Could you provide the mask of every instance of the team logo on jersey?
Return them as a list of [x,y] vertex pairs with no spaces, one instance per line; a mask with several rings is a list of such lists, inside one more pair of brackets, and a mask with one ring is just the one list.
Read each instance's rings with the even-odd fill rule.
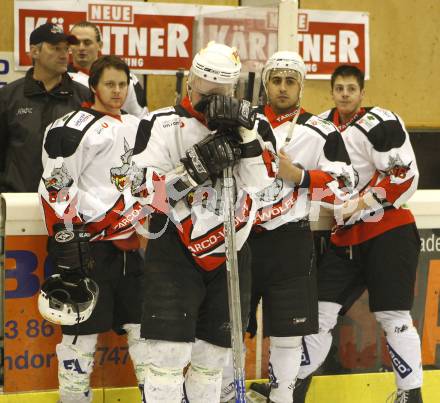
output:
[[394,156],[389,156],[389,157],[388,165],[385,171],[388,175],[393,176],[400,179],[405,179],[406,176],[410,168],[411,163],[407,165],[406,166],[400,157],[398,153]]
[[116,187],[119,192],[121,192],[130,185],[130,170],[131,160],[133,153],[133,148],[130,149],[129,144],[124,137],[124,149],[125,153],[120,156],[123,164],[118,167],[114,167],[110,169],[111,181]]
[[277,177],[273,183],[272,181],[272,184],[256,194],[260,201],[269,202],[277,200],[278,197],[283,188],[283,180],[278,178]]
[[52,203],[57,202],[64,202],[69,200],[69,189],[73,183],[72,177],[70,176],[63,162],[62,167],[54,168],[48,178],[43,178],[44,184],[49,195],[49,201]]

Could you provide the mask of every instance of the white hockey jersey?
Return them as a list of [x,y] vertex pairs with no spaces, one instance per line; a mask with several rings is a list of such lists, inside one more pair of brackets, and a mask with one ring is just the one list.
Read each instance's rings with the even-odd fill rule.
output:
[[[69,223],[87,223],[86,227],[92,236],[91,241],[131,239],[136,245],[138,240],[134,236],[134,226],[141,217],[142,206],[132,197],[129,181],[132,155],[140,120],[132,115],[109,115],[87,108],[83,108],[65,115],[47,127],[43,144],[42,162],[44,170],[39,187],[40,198],[44,213],[44,218],[49,235],[53,235],[53,224],[60,222]],[[127,241],[127,249],[135,249],[137,246],[130,246]],[[124,242],[119,241],[118,245],[124,248]]]
[[340,134],[334,126],[328,122],[303,110],[301,110],[289,142],[285,145],[291,126],[291,122],[295,114],[295,110],[282,115],[276,115],[271,106],[267,105],[259,109],[268,119],[272,127],[276,140],[278,151],[282,148],[293,163],[305,170],[305,175],[300,187],[279,178],[269,187],[258,193],[260,206],[255,222],[257,232],[260,227],[270,230],[287,223],[309,218],[311,201],[318,201],[322,206],[330,207],[336,202],[342,201],[349,197],[349,193],[354,181],[353,172],[347,152]]
[[[204,139],[211,131],[205,126],[203,115],[194,111],[187,96],[180,105],[156,111],[143,120],[148,127],[147,137],[138,136],[133,156],[133,161],[140,173],[140,180],[134,191],[140,198],[142,204],[148,205],[156,211],[167,215],[172,223],[167,224],[176,226],[181,241],[187,248],[198,265],[207,271],[215,269],[225,261],[224,232],[223,224],[224,216],[220,180],[213,185],[210,181],[189,191],[178,186],[183,170],[181,160],[190,147]],[[257,156],[240,159],[233,169],[237,192],[235,211],[237,250],[241,249],[250,232],[257,208],[252,195],[266,187],[274,181],[277,169],[274,139],[270,126],[263,116],[259,116],[256,125],[257,131],[273,142],[265,145],[262,139],[257,138],[263,148],[263,153]],[[143,194],[139,195],[139,188],[143,188]],[[272,148],[272,153],[266,147]]]
[[351,245],[358,244],[381,234],[393,228],[414,222],[414,218],[411,212],[402,206],[417,189],[419,174],[415,157],[404,123],[398,115],[388,110],[378,107],[367,107],[360,110],[351,121],[341,126],[338,111],[334,108],[319,115],[332,122],[339,127],[355,172],[355,186],[360,195],[370,192],[376,202],[371,209],[354,214],[343,226],[336,227],[331,239],[336,245]]
[[[142,99],[145,98],[143,94],[143,89],[140,84],[137,78],[134,74],[130,73],[130,81],[128,86],[128,90],[126,99],[121,109],[129,114],[133,115],[139,118],[144,117],[148,112],[147,108],[144,101],[139,101],[138,97]],[[89,74],[84,70],[74,69],[76,68],[70,65],[68,73],[73,80],[89,88]]]

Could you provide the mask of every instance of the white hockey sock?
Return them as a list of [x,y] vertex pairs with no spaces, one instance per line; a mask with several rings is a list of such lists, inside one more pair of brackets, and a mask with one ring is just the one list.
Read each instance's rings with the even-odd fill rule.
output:
[[191,364],[186,374],[185,382],[185,386],[187,397],[190,403],[198,403],[219,402],[221,392],[222,378],[222,374],[223,368],[227,362],[230,349],[214,345],[202,340],[196,340],[193,347],[191,358]]
[[56,346],[56,350],[58,361],[58,374],[60,399],[61,403],[88,403],[92,401],[92,391],[90,388],[90,376],[93,369],[93,355],[95,351],[97,339],[97,333],[90,335],[79,335],[75,344],[72,344],[76,336],[67,335],[63,335],[61,343]]
[[297,378],[304,379],[316,371],[323,363],[329,353],[332,342],[332,337],[331,330],[336,326],[338,314],[342,306],[340,304],[329,302],[322,302],[320,301],[318,306],[319,308],[319,330],[318,334],[307,335],[303,337],[303,351],[301,365]]
[[190,360],[192,343],[163,341],[159,340],[146,340],[147,353],[150,363],[145,371],[146,375],[144,385],[144,390],[145,398],[148,403],[181,403],[183,392],[183,370]]
[[126,324],[122,327],[127,333],[127,341],[130,357],[133,363],[137,380],[139,385],[143,385],[145,379],[148,362],[146,343],[145,339],[141,338],[140,333],[140,324]]
[[375,312],[376,319],[381,325],[384,330],[395,376],[396,384],[399,389],[407,390],[421,387],[423,382],[423,372],[421,356],[421,345],[419,336],[416,329],[413,325],[413,322],[409,311],[382,311],[380,312]]
[[221,390],[220,403],[224,403],[228,402],[235,397],[234,371],[233,365],[232,354],[232,350],[230,350],[228,354],[228,361],[223,369],[222,378],[222,386]]
[[289,403],[293,401],[293,390],[296,378],[300,367],[302,351],[302,336],[292,337],[276,337],[270,336],[270,360],[269,365],[271,374],[271,386],[270,399],[276,403]]

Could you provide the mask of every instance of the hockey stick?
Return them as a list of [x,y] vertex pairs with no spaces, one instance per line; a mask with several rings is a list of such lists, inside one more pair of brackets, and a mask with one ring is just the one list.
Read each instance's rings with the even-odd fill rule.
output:
[[225,247],[227,277],[228,289],[228,299],[230,320],[233,363],[234,368],[235,400],[236,403],[246,403],[246,397],[244,369],[243,341],[239,282],[237,253],[236,244],[235,221],[234,203],[235,197],[235,187],[232,172],[232,166],[223,170],[223,189],[224,211],[224,225]]

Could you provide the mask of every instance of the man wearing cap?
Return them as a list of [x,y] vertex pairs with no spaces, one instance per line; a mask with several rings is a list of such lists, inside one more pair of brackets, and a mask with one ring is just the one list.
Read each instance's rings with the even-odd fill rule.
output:
[[46,126],[58,118],[73,110],[78,109],[82,102],[89,99],[89,90],[80,84],[73,82],[67,73],[68,53],[69,45],[77,42],[76,37],[64,33],[61,27],[47,22],[35,29],[30,36],[30,55],[32,59],[33,67],[28,70],[24,78],[19,79],[0,89],[0,192],[36,192],[42,173],[41,153],[43,136]]

